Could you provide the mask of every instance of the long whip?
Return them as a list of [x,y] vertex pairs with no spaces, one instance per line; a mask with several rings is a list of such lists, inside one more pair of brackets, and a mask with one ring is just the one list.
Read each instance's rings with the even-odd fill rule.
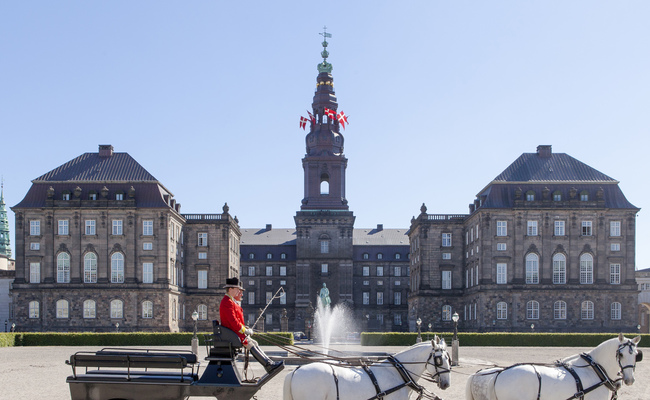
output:
[[271,304],[274,299],[282,297],[285,293],[283,287],[280,287],[266,305],[265,307],[260,314],[251,328],[255,328],[258,322],[264,314],[269,305]]

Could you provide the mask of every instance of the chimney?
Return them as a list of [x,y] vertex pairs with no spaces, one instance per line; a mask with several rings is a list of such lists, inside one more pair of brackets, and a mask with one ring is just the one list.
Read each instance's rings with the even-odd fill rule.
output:
[[113,146],[111,145],[99,145],[99,156],[102,157],[111,157],[113,154]]
[[272,229],[272,224],[266,224],[266,231],[271,231]]
[[539,145],[537,148],[537,153],[540,158],[550,158],[552,153],[552,146],[550,145]]
[[382,231],[383,229],[383,224],[377,224],[377,231]]

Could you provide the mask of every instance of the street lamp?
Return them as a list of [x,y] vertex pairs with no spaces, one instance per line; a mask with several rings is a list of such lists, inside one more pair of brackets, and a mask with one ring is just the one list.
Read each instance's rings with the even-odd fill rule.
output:
[[430,322],[428,325],[427,340],[428,342],[429,338],[429,333],[430,333],[432,328],[432,324]]
[[367,314],[365,315],[366,321],[366,330],[369,331],[369,318],[370,318],[369,314]]
[[116,330],[116,333],[119,333],[119,323],[116,322],[115,326]]
[[416,323],[418,331],[418,337],[417,335],[416,343],[420,343],[422,342],[421,331],[421,325],[422,321],[421,318],[417,317],[419,318],[416,321]]
[[193,354],[198,355],[198,348],[197,327],[197,322],[199,315],[197,311],[195,309],[191,315],[191,317],[193,321],[193,336],[191,342],[191,346]]
[[452,316],[452,320],[454,324],[454,332],[452,342],[452,365],[457,366],[459,359],[459,349],[458,332],[458,328],[457,330],[459,317],[458,312],[454,312]]
[[534,332],[535,324],[533,323],[531,323],[530,328],[531,328],[531,332]]
[[12,323],[11,327],[11,331],[12,333],[16,331],[16,324],[14,323]]
[[5,332],[7,332],[8,321],[6,319],[5,322]]

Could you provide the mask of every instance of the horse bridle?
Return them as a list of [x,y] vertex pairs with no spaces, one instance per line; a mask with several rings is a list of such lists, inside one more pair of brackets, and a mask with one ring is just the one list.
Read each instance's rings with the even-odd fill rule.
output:
[[642,361],[643,357],[642,351],[637,349],[637,354],[635,358],[635,362],[632,364],[624,366],[621,363],[622,356],[622,352],[627,346],[629,354],[633,354],[634,350],[636,346],[630,339],[628,341],[619,345],[617,352],[617,360],[622,373],[627,368],[631,368],[635,371],[636,363]]
[[[443,365],[443,357],[449,358],[447,351],[442,349],[433,349],[428,358],[425,364],[425,371],[427,365],[432,365],[436,371],[435,374],[431,374],[432,380],[439,384],[439,378],[442,373],[450,372],[450,369],[444,368]],[[433,359],[433,362],[430,361]]]

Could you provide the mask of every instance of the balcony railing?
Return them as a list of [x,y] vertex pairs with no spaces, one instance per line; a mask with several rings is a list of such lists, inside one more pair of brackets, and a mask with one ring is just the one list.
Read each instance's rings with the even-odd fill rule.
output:
[[468,216],[465,214],[427,214],[427,219],[430,220],[463,220]]
[[223,214],[182,214],[183,217],[187,220],[220,220],[223,218]]

